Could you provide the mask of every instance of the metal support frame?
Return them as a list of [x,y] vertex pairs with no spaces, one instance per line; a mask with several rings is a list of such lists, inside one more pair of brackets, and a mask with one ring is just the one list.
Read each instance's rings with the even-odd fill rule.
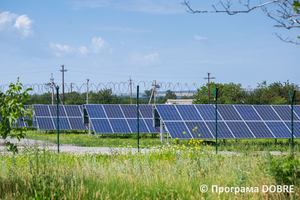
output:
[[163,128],[164,128],[163,120],[161,118],[160,121],[160,128],[161,140],[162,144],[164,140],[164,132]]

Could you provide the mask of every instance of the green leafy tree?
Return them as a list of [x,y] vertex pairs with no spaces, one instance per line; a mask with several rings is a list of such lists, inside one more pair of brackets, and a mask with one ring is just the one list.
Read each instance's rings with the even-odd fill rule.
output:
[[[17,146],[7,141],[8,137],[12,138],[16,138],[19,140],[25,137],[24,131],[28,129],[25,127],[18,127],[17,119],[22,119],[23,121],[27,121],[28,125],[32,127],[32,108],[28,109],[24,107],[25,102],[29,100],[29,96],[28,91],[32,91],[31,87],[22,92],[23,86],[19,81],[19,77],[16,84],[11,83],[8,90],[4,93],[0,91],[0,99],[1,113],[0,111],[1,119],[0,127],[1,133],[1,137],[5,140],[8,150],[12,150],[15,154],[17,151]],[[16,130],[12,129],[13,124],[17,126]]]

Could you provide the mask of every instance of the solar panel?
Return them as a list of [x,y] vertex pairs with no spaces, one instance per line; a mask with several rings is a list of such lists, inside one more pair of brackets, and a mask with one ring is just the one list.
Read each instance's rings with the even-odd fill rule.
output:
[[261,120],[261,119],[253,107],[254,106],[248,105],[234,105],[234,106],[237,110],[243,119],[244,120]]
[[265,124],[264,122],[246,122],[246,123],[251,130],[252,132],[255,136],[255,138],[275,138],[274,136]]
[[263,120],[268,121],[280,120],[279,116],[278,116],[272,108],[271,106],[267,105],[257,105],[253,106],[257,112],[261,117]]
[[190,139],[192,138],[187,128],[184,123],[185,122],[165,122],[167,129],[171,135],[171,136],[174,140],[175,138],[182,139]]
[[254,138],[254,136],[247,126],[244,122],[227,122],[227,124],[230,129],[235,137],[236,138]]
[[[91,120],[95,133],[137,133],[137,105],[114,105],[102,104],[94,105],[88,104],[90,105],[85,105],[85,107]],[[158,131],[152,126],[153,122],[152,116],[152,105],[140,105],[139,108],[140,109],[139,124],[140,128],[139,129],[140,133],[157,133]]]
[[266,122],[267,125],[271,131],[272,131],[276,138],[289,138],[291,137],[291,133],[289,129],[287,127],[283,122]]
[[[59,129],[64,130],[87,130],[86,126],[82,123],[82,112],[80,108],[80,106],[76,105],[59,105]],[[56,130],[57,124],[57,106],[55,105],[33,105],[35,115],[37,123],[37,127],[41,130]]]
[[182,117],[183,120],[202,120],[202,119],[198,111],[197,110],[194,105],[176,105],[177,109]]
[[[215,109],[214,105],[195,105],[198,111],[204,120],[215,120]],[[218,112],[217,115],[217,120],[222,120],[222,119]]]
[[238,113],[235,109],[233,105],[218,105],[218,111],[221,115],[224,121],[225,120],[242,120]]
[[[218,138],[223,139],[231,139],[235,138],[225,123],[226,122],[218,122],[217,127],[218,134]],[[210,130],[213,134],[214,136],[216,135],[215,128],[215,122],[206,122],[206,123],[208,126]]]
[[156,109],[157,108],[160,115],[164,120],[165,121],[172,120],[172,121],[176,120],[180,120],[181,121],[182,119],[179,114],[175,106],[176,105],[156,105]]
[[198,139],[213,139],[215,138],[211,131],[210,131],[205,123],[206,122],[185,122],[190,131],[191,135],[192,133],[193,138]]
[[[290,138],[291,131],[290,126],[290,113],[290,106],[276,106],[264,105],[260,106],[242,105],[218,105],[218,139],[247,138]],[[173,139],[177,137],[182,139],[190,137],[180,134],[184,128],[188,130],[191,138],[197,138],[210,139],[215,138],[215,109],[214,105],[156,105],[157,110],[171,136]],[[300,123],[299,119],[300,111],[300,106],[295,106],[294,116],[296,121],[294,130],[296,138],[300,137]],[[197,131],[193,130],[197,127]]]
[[124,116],[119,105],[103,105],[103,107],[106,113],[108,118],[124,118]]

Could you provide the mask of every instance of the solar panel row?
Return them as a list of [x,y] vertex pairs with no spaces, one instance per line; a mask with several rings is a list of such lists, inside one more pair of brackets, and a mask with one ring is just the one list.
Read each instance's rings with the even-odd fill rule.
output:
[[[137,105],[119,105],[105,104],[101,105],[89,104],[85,106],[87,111],[90,119],[92,123],[95,133],[137,133]],[[140,133],[156,133],[158,132],[152,125],[153,116],[152,111],[152,105],[139,105],[139,127]]]
[[[21,127],[29,127],[27,121],[23,121],[26,120],[30,119],[28,117],[24,117],[23,120],[21,118],[17,119],[17,125],[15,124],[11,127],[18,127],[16,126]],[[36,121],[35,120],[33,116],[32,119],[32,126],[30,127],[37,127]],[[29,105],[24,105],[24,107],[26,110],[32,106]]]
[[[81,106],[77,105],[59,105],[59,129],[64,130],[87,130],[86,126],[82,123],[82,110]],[[53,105],[32,105],[35,110],[35,115],[37,123],[37,127],[41,130],[56,130],[57,124],[57,106]]]
[[[291,134],[291,110],[290,106],[281,106],[259,105],[252,106],[250,105],[218,105],[217,117],[218,119],[218,139],[249,138],[290,138]],[[211,139],[215,138],[215,105],[156,105],[157,110],[163,120],[166,127],[172,138],[185,139],[195,138],[196,139]],[[300,138],[300,106],[294,106],[294,134],[295,138]]]

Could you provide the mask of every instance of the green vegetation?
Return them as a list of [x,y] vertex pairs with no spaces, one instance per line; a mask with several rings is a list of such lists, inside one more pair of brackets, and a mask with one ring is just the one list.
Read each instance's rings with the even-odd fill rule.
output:
[[[284,163],[288,156],[277,156],[254,154],[247,154],[232,156],[212,154],[213,148],[206,146],[184,147],[178,145],[147,153],[128,153],[111,152],[111,155],[59,153],[33,148],[27,149],[16,155],[6,155],[0,156],[0,199],[7,199],[199,199],[203,198],[209,199],[298,199],[300,194],[299,167],[293,164],[283,173],[277,173],[278,168],[285,169]],[[241,187],[258,188],[259,192],[239,192],[235,194],[231,192],[212,192],[212,184],[221,187]],[[262,192],[262,186],[281,185],[294,183],[294,193]],[[209,191],[202,194],[199,189],[202,184],[207,184]],[[299,155],[292,158],[295,164],[299,163]],[[273,163],[279,163],[275,169]],[[288,176],[288,181],[283,177]]]
[[12,125],[18,126],[17,119],[21,119],[27,122],[30,127],[32,124],[32,108],[25,110],[23,103],[29,100],[29,96],[28,92],[33,89],[29,88],[22,92],[23,86],[19,81],[19,77],[16,84],[11,83],[8,90],[4,93],[0,91],[0,108],[1,106],[0,115],[1,120],[0,123],[0,135],[5,141],[7,148],[17,153],[17,147],[11,143],[6,141],[6,139],[9,135],[12,138],[18,138],[19,140],[25,136],[24,133],[27,129],[26,127],[18,127],[13,131]]
[[[265,105],[281,105],[285,104],[289,105],[290,101],[288,91],[300,90],[297,84],[289,83],[289,81],[283,83],[279,82],[275,82],[268,85],[265,81],[257,85],[257,88],[253,92],[247,91],[241,87],[241,84],[237,84],[233,83],[225,84],[210,82],[210,95],[211,103],[213,102],[214,96],[213,92],[215,87],[219,86],[218,104],[242,104]],[[206,85],[197,90],[197,94],[196,99],[194,102],[196,104],[208,104],[208,85]],[[300,95],[296,95],[295,101],[300,103]]]
[[[78,146],[91,147],[137,147],[137,134],[103,134],[103,136],[100,134],[96,136],[92,135],[64,132],[67,134],[60,134],[60,144],[74,144]],[[289,152],[290,148],[289,139],[277,139],[277,144],[275,145],[275,139],[245,139],[237,140],[237,143],[233,138],[232,140],[226,139],[224,145],[223,140],[218,140],[218,150],[223,151],[229,151],[245,153],[253,152],[258,151],[270,151]],[[155,138],[150,134],[143,134],[140,138],[140,147],[143,148],[155,147],[159,147],[163,146],[159,139],[157,134],[154,134]],[[55,132],[51,134],[44,134],[40,132],[34,131],[27,131],[26,138],[31,139],[42,140],[50,142],[57,143],[57,136]],[[193,141],[187,140],[180,140],[176,141],[169,138],[169,143],[172,147],[178,143],[181,145],[183,144],[186,146],[193,146]],[[300,142],[297,138],[294,141],[294,152],[300,152]],[[207,146],[214,147],[215,140],[207,140],[201,141],[207,144],[208,143],[213,143]],[[167,139],[166,137],[163,143],[166,143]]]

